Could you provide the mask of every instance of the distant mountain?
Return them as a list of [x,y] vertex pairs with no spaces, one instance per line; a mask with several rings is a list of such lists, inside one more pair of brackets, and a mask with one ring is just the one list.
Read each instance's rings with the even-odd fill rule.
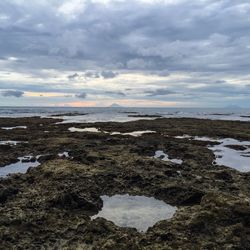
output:
[[116,103],[113,103],[113,104],[108,107],[122,107],[122,106]]

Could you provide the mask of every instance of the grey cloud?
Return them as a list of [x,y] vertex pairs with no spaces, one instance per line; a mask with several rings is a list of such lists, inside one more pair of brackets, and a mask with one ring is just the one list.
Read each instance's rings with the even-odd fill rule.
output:
[[[77,1],[72,1],[73,8],[69,12],[61,11],[66,1],[50,1],[46,0],[41,4],[5,0],[0,2],[0,7],[8,18],[0,26],[0,57],[14,56],[22,58],[27,62],[22,66],[17,66],[13,61],[13,67],[29,67],[44,68],[49,67],[70,69],[74,67],[78,69],[93,69],[102,68],[110,70],[110,67],[150,70],[155,69],[161,70],[168,67],[169,71],[176,70],[210,72],[225,71],[246,72],[250,64],[248,47],[250,40],[248,32],[249,2],[244,0],[234,1],[223,0],[218,2],[214,0],[208,1],[190,1],[186,0],[178,1],[174,4],[169,4],[159,0],[153,4],[137,1],[120,1],[115,3],[103,4],[92,1],[86,1],[84,7]],[[243,5],[246,12],[242,11]]]
[[88,96],[87,95],[86,93],[82,93],[74,95],[78,98],[83,99],[84,99]]
[[101,74],[102,77],[106,79],[108,79],[116,77],[118,74],[114,72],[110,71],[102,71]]
[[250,90],[246,88],[248,87],[242,86],[236,86],[231,84],[225,83],[217,83],[213,84],[209,84],[205,86],[201,87],[195,89],[196,92],[213,93],[221,94],[225,96],[230,95],[249,95],[250,97]]
[[99,72],[94,72],[88,71],[84,73],[84,77],[87,78],[99,78],[100,77],[98,73]]
[[91,78],[98,78],[100,77],[98,73],[99,72],[88,71],[86,72],[81,74],[75,73],[71,75],[68,76],[68,79],[71,81],[75,80],[79,80]]
[[68,76],[68,79],[71,80],[75,80],[88,79],[104,77],[102,78],[107,79],[115,78],[118,74],[118,73],[111,71],[100,71],[102,72],[94,71],[87,71],[82,74],[75,73],[71,75]]
[[2,91],[1,94],[2,96],[7,97],[14,97],[19,98],[23,96],[24,94],[24,92],[23,91],[15,90],[4,90],[6,91]]
[[68,76],[69,81],[70,80],[73,80],[79,78],[79,75],[76,73],[73,74]]
[[148,70],[152,69],[154,66],[153,62],[150,60],[148,59],[137,58],[129,60],[127,62],[127,68],[129,69],[133,69]]
[[126,94],[122,92],[118,91],[106,91],[105,94],[112,95],[125,96],[126,96]]
[[64,97],[68,98],[72,97],[72,94],[65,94]]
[[223,80],[218,80],[214,82],[217,84],[225,84],[227,82]]
[[[227,0],[193,1],[188,0],[174,1],[155,1],[153,4],[149,2],[136,0],[130,1],[110,1],[104,4],[99,1],[70,1],[71,9],[64,8],[69,0],[44,0],[41,5],[36,1],[13,1],[1,0],[0,9],[5,17],[0,23],[0,47],[1,71],[31,73],[38,76],[43,69],[50,69],[63,70],[73,72],[84,72],[69,75],[67,84],[74,80],[83,80],[90,78],[99,78],[110,79],[116,77],[120,70],[133,71],[148,74],[155,72],[156,75],[166,77],[175,72],[199,75],[196,79],[192,77],[176,82],[176,89],[170,90],[179,93],[179,87],[188,94],[192,91],[196,93],[218,93],[222,95],[243,95],[244,87],[233,87],[222,80],[216,82],[207,80],[208,78],[215,79],[216,74],[224,74],[225,79],[229,78],[236,79],[243,76],[248,77],[250,65],[249,46],[250,42],[249,25],[250,4],[248,0],[231,1]],[[201,83],[208,84],[203,88],[191,89],[192,85]],[[55,87],[51,84],[45,87],[61,91],[62,86]],[[200,73],[207,76],[204,82],[200,82]],[[162,92],[144,94],[160,97]],[[155,89],[164,87],[155,84]],[[7,60],[12,57],[18,60]]]
[[158,89],[154,90],[150,90],[143,92],[145,93],[149,96],[161,96],[174,94],[177,93],[173,91],[168,89]]
[[165,77],[170,76],[170,72],[167,70],[164,70],[160,71],[156,73],[158,76]]

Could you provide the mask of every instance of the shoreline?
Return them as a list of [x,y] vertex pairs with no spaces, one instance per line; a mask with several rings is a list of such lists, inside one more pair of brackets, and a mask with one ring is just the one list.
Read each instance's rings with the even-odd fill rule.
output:
[[[14,174],[10,177],[0,179],[0,211],[1,215],[0,226],[2,246],[6,250],[12,247],[29,248],[56,248],[105,249],[174,249],[178,248],[188,249],[225,248],[231,245],[235,247],[250,247],[250,240],[248,236],[250,208],[250,172],[243,173],[228,167],[213,164],[216,155],[207,146],[219,144],[218,142],[191,140],[187,138],[176,138],[184,135],[214,138],[232,138],[242,141],[250,141],[250,122],[185,118],[162,118],[125,122],[110,122],[57,124],[62,119],[34,118],[0,118],[0,127],[28,126],[9,130],[0,129],[0,139],[6,141],[24,141],[29,143],[18,143],[14,145],[0,145],[0,166],[3,167],[14,162],[19,157],[28,155],[39,156],[40,166],[31,168],[24,174]],[[110,196],[123,194],[136,195],[156,198],[178,208],[172,219],[159,221],[144,233],[139,233],[136,229],[119,227],[112,222],[102,218],[90,219],[104,206],[100,196],[106,195]],[[153,157],[158,149],[168,154],[169,159],[180,159],[184,162],[180,164]],[[69,128],[74,126],[78,128],[97,128],[102,132],[70,132]],[[146,130],[155,132],[135,136],[116,134],[111,136],[112,132],[126,133]],[[232,150],[240,150],[240,147],[232,147]]]

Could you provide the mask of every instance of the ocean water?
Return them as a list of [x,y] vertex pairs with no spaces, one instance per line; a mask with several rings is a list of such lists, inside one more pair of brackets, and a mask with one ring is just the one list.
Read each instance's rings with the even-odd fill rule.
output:
[[[108,108],[103,107],[103,108],[96,107],[92,108],[88,107],[77,108],[69,107],[0,107],[0,117],[30,117],[35,116],[46,117],[63,118],[65,123],[69,123],[73,122],[77,123],[84,122],[99,122],[114,121],[121,122],[137,120],[142,119],[156,119],[149,117],[130,117],[136,115],[159,115],[164,117],[173,118],[179,118],[183,117],[207,119],[233,120],[250,121],[250,109],[236,108],[130,108],[122,107],[112,108],[108,107]],[[66,115],[70,113],[74,113],[76,115],[72,116]]]

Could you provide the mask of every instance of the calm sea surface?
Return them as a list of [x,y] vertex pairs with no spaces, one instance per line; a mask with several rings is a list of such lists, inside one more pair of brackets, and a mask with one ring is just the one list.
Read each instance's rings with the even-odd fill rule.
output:
[[[235,120],[250,121],[250,109],[236,108],[128,108],[124,107],[106,108],[101,108],[97,107],[93,108],[86,107],[86,108],[58,107],[0,107],[0,117],[29,117],[33,116],[50,117],[61,115],[63,116],[65,122],[87,122],[116,121],[121,122],[133,120],[146,119],[142,117],[130,117],[137,115],[160,115],[164,117],[188,117],[195,118],[212,119],[231,120]],[[66,115],[70,113],[77,113],[73,116]]]

